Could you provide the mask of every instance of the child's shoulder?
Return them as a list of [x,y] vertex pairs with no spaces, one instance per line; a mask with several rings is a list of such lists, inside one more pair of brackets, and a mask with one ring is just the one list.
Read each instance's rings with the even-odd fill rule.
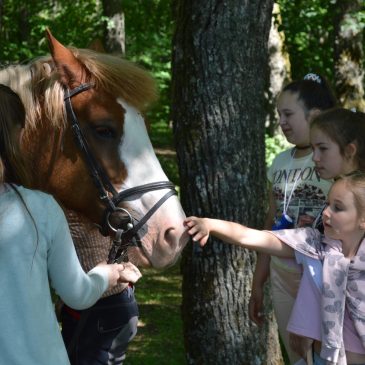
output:
[[290,246],[295,250],[305,255],[318,259],[319,253],[321,250],[323,236],[318,230],[311,227],[307,227],[303,228],[286,229],[282,230],[274,231],[272,233],[278,237],[281,241]]
[[53,197],[53,196],[47,193],[40,191],[41,190],[30,189],[23,186],[16,186],[12,189],[14,192],[14,189],[19,193],[26,203],[33,207],[41,208],[46,209],[46,208],[53,209],[58,206],[58,204]]
[[276,155],[274,159],[273,160],[272,165],[279,165],[287,162],[291,160],[292,159],[293,149],[294,148],[290,148],[288,149],[283,151]]
[[47,200],[51,198],[52,200],[52,196],[50,194],[43,192],[39,190],[26,188],[26,187],[20,185],[15,188],[24,196],[26,196],[39,199]]

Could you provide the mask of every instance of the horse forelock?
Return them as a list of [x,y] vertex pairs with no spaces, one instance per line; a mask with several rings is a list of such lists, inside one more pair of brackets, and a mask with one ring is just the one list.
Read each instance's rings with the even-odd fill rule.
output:
[[[63,129],[66,125],[66,117],[64,105],[64,88],[60,81],[60,78],[51,56],[45,56],[36,59],[25,65],[13,65],[0,70],[0,82],[9,86],[19,95],[25,106],[27,117],[26,128],[37,128],[37,122],[46,120],[52,127]],[[85,68],[91,82],[96,90],[105,90],[116,97],[120,97],[138,110],[143,111],[157,98],[156,86],[154,81],[148,72],[131,62],[118,57],[96,52],[90,50],[69,47],[74,55]]]
[[97,52],[87,49],[70,48],[73,52],[76,58],[83,64],[90,74],[91,82],[94,83],[96,88],[100,88],[106,90],[117,97],[120,97],[140,111],[144,111],[150,104],[156,100],[157,96],[157,92],[155,82],[149,73],[142,68],[131,62],[119,57]]

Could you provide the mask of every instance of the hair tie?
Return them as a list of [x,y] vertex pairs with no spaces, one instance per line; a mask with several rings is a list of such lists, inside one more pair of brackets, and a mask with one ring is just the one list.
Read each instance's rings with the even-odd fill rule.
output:
[[314,73],[309,73],[304,76],[303,80],[309,80],[314,82],[318,82],[316,83],[320,84],[322,83],[321,77],[318,75]]

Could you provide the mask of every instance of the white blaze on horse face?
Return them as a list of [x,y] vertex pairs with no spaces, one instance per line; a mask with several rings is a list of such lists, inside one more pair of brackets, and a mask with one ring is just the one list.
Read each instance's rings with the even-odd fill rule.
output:
[[[140,113],[122,100],[118,100],[125,110],[124,131],[119,150],[120,157],[126,168],[127,172],[127,176],[120,190],[123,190],[149,183],[168,180],[156,156],[149,138],[144,121]],[[148,229],[142,237],[143,246],[143,250],[148,259],[154,267],[165,267],[174,263],[187,242],[188,238],[183,223],[185,216],[177,196],[172,196],[163,203],[147,222]],[[168,189],[162,189],[149,192],[142,195],[138,195],[128,198],[128,203],[141,217],[145,215],[161,197],[167,193]]]
[[123,138],[119,149],[121,158],[127,170],[128,174],[125,182],[124,183],[124,189],[148,183],[159,181],[167,181],[168,179],[162,169],[154,151],[148,135],[143,117],[137,110],[130,106],[126,102],[118,100],[125,110],[124,131]]

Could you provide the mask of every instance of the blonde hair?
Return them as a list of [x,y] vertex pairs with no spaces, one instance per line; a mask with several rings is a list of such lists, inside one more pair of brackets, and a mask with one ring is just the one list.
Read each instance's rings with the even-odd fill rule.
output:
[[23,104],[18,95],[7,86],[0,84],[0,183],[9,182],[7,183],[21,184],[27,186],[30,184],[30,178],[26,168],[25,162],[22,154],[20,148],[19,134],[13,132],[14,130],[24,128],[25,122],[25,109]]
[[343,181],[345,184],[347,189],[352,192],[354,198],[355,206],[359,215],[360,216],[364,216],[365,212],[365,173],[361,171],[355,171],[355,172],[345,175],[340,176],[335,182],[334,185],[339,181]]
[[334,108],[323,112],[314,118],[310,126],[311,129],[316,128],[327,135],[332,141],[338,145],[341,155],[345,157],[345,149],[350,143],[354,143],[356,146],[356,154],[354,157],[360,171],[365,171],[365,114],[361,112],[353,112],[350,110],[343,108]]
[[[66,117],[64,105],[64,89],[59,80],[59,75],[56,70],[51,56],[43,56],[26,65],[20,65],[10,66],[0,71],[0,82],[9,86],[19,94],[27,112],[27,127],[35,128],[39,120],[45,119],[55,127],[62,129],[66,126]],[[85,49],[70,48],[69,49],[85,68],[89,79],[86,81],[93,84],[94,89],[102,89],[106,90],[115,96],[123,98],[126,102],[142,112],[153,102],[157,99],[156,85],[152,77],[142,68],[128,61],[115,56],[100,53]]]

